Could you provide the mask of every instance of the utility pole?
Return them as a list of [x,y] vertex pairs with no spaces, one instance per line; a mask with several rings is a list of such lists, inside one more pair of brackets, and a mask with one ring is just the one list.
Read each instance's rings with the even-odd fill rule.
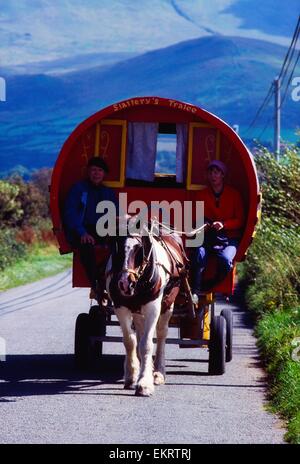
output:
[[239,125],[238,124],[234,124],[232,127],[234,131],[238,134],[239,134]]
[[277,161],[279,161],[280,155],[280,133],[281,129],[280,125],[281,121],[281,114],[280,116],[281,111],[280,106],[281,106],[280,87],[280,80],[278,76],[274,81],[275,97],[275,103],[274,124],[274,153]]
[[4,78],[2,77],[0,77],[0,102],[5,102],[6,100],[6,82]]

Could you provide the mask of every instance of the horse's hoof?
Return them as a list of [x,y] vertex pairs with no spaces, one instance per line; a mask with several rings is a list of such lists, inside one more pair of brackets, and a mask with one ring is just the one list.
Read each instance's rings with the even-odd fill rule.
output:
[[153,393],[153,389],[151,389],[148,387],[136,386],[135,396],[148,397],[152,395]]
[[164,375],[160,372],[154,372],[153,377],[154,375],[154,384],[156,385],[160,385],[165,384],[165,379]]
[[126,381],[124,385],[124,389],[127,390],[134,390],[136,387],[136,382],[130,381]]

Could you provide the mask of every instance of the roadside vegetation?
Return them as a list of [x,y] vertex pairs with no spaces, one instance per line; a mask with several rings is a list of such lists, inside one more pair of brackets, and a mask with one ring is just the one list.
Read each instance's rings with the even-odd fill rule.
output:
[[52,275],[65,269],[71,265],[71,259],[69,255],[61,257],[58,253],[49,216],[49,199],[48,186],[50,182],[51,170],[44,168],[34,173],[30,181],[26,182],[21,176],[17,175],[0,180],[0,291],[26,283],[34,281],[47,276]]
[[254,157],[258,169],[263,199],[262,208],[262,219],[246,260],[241,266],[242,285],[246,288],[246,304],[254,312],[256,320],[256,335],[269,377],[271,408],[287,420],[288,428],[286,438],[288,442],[300,444],[300,182],[300,149],[296,147],[288,147],[278,163],[266,149],[260,148]]

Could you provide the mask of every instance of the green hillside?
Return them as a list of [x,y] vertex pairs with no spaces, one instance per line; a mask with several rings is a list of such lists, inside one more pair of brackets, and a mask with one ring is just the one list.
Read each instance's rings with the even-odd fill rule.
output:
[[[279,73],[286,51],[285,47],[262,41],[234,37],[212,36],[180,43],[176,45],[147,53],[113,65],[97,67],[79,72],[55,76],[36,75],[24,76],[7,76],[7,85],[8,91],[7,102],[1,106],[0,121],[0,136],[2,165],[1,172],[6,171],[17,165],[23,165],[30,169],[45,166],[52,166],[64,141],[78,123],[100,109],[119,100],[139,95],[156,95],[187,101],[200,106],[216,114],[230,124],[239,124],[243,131],[250,123],[263,100],[274,77]],[[291,140],[299,121],[299,102],[293,102],[289,93],[282,111],[282,129],[284,138]],[[260,133],[267,120],[272,118],[273,108],[271,103],[269,109],[254,129]],[[247,135],[248,139],[258,134],[254,132]],[[300,66],[295,70],[300,76]]]

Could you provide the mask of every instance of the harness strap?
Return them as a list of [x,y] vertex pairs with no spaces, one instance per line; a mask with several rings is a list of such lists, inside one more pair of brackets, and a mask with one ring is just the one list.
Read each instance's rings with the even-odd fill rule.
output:
[[139,277],[139,273],[137,272],[133,269],[127,268],[123,268],[121,271],[121,273],[126,273],[127,271],[127,273],[135,275],[137,277]]
[[167,253],[170,259],[171,264],[172,268],[172,273],[169,274],[171,275],[175,275],[175,267],[178,274],[180,274],[180,268],[181,270],[184,266],[184,263],[179,261],[174,255],[170,249],[168,245],[162,236],[160,236],[159,239],[161,244]]
[[160,263],[161,262],[156,261],[155,264],[160,266],[164,269],[167,274],[168,274],[172,277],[174,274],[169,271],[164,264]]

